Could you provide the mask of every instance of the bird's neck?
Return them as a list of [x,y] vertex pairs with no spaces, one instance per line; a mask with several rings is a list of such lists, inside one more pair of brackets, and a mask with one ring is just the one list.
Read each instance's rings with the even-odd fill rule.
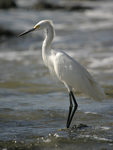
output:
[[49,23],[46,29],[45,28],[46,32],[46,36],[42,46],[42,55],[44,63],[47,65],[49,60],[49,56],[51,56],[51,43],[54,37],[54,30],[52,25],[50,24]]
[[50,50],[52,39],[53,41],[54,35],[54,30],[52,26],[52,25],[49,24],[45,30],[46,31],[45,34],[46,34],[45,39],[43,43],[43,45],[42,49],[48,50],[49,48]]

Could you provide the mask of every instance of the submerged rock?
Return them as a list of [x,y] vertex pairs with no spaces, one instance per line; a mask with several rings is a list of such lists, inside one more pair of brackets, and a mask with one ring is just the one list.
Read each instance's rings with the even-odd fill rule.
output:
[[0,0],[0,9],[4,9],[13,8],[17,8],[17,6],[14,0]]
[[72,129],[82,129],[86,127],[89,127],[85,124],[78,124],[80,125],[75,125],[70,128]]

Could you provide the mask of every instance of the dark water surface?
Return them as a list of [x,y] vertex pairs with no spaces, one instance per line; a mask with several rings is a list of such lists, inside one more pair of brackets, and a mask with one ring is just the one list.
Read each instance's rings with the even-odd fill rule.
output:
[[[65,128],[68,112],[69,103],[67,91],[62,83],[57,83],[51,79],[48,70],[44,65],[41,55],[41,47],[43,39],[43,32],[36,32],[32,34],[29,34],[23,37],[19,38],[17,36],[8,38],[4,36],[0,42],[0,118],[0,150],[76,150],[113,150],[113,1],[105,2],[107,1],[101,1],[99,2],[86,2],[90,5],[95,7],[95,9],[82,12],[66,11],[49,11],[40,11],[17,8],[19,9],[0,10],[1,17],[0,18],[0,25],[14,32],[20,33],[34,26],[39,21],[45,19],[52,19],[55,25],[56,35],[52,47],[53,48],[62,50],[66,52],[80,63],[92,74],[95,79],[104,89],[107,96],[106,99],[101,102],[97,102],[92,100],[88,97],[78,92],[74,92],[79,106],[71,125],[70,129],[66,130],[57,130]],[[76,124],[78,126],[84,123],[87,127],[81,126],[83,127],[73,128]],[[26,1],[18,1],[18,4],[25,6]]]

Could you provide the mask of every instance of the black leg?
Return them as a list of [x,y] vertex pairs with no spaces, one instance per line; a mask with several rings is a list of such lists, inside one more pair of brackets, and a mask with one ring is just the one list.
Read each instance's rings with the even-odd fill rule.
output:
[[68,129],[70,125],[76,110],[77,110],[78,105],[72,91],[70,91],[69,95],[70,93],[70,98],[71,96],[74,103],[74,108],[72,112],[72,115],[70,112],[70,117],[68,114],[69,119],[68,117],[68,121],[66,126]]
[[70,103],[68,116],[66,127],[68,126],[70,118],[72,111],[73,105],[71,95],[69,92],[69,97]]

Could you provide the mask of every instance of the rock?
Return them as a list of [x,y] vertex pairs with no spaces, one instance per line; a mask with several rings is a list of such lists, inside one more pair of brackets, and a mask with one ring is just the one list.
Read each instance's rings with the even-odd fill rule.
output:
[[4,9],[13,8],[17,8],[17,6],[14,0],[0,0],[0,9]]
[[5,29],[2,27],[0,27],[0,37],[4,36],[11,37],[9,36],[14,36],[15,34],[15,33],[7,29]]
[[83,6],[79,4],[77,4],[74,6],[66,7],[66,10],[73,11],[83,11],[91,9],[92,10],[93,9],[95,9],[89,6]]
[[84,124],[81,124],[77,125],[72,126],[71,130],[72,129],[82,129],[88,127],[88,126]]
[[89,6],[84,6],[81,4],[70,5],[66,5],[66,3],[62,5],[50,3],[46,1],[39,1],[34,5],[32,7],[33,9],[42,10],[54,10],[59,9],[71,11],[84,11],[88,9],[95,9],[93,7]]
[[31,7],[34,9],[40,10],[49,9],[53,10],[58,9],[63,9],[63,7],[58,5],[53,4],[45,1],[40,1],[38,2],[34,5]]

